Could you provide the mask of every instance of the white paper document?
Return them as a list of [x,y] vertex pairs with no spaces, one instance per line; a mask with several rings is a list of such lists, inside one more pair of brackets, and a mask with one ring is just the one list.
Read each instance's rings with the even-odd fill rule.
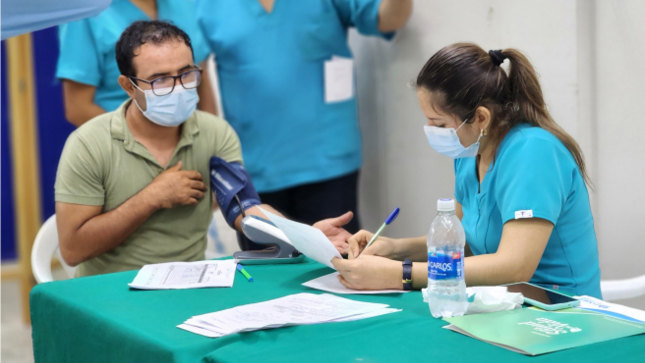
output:
[[324,81],[325,89],[325,102],[327,103],[340,102],[352,99],[354,94],[354,80],[353,75],[354,63],[353,59],[334,56],[331,60],[324,62],[324,71],[325,77]]
[[310,288],[333,293],[342,294],[382,294],[405,293],[410,292],[403,290],[355,290],[348,288],[341,284],[337,277],[339,275],[338,271],[330,274],[311,280],[302,284],[302,285]]
[[178,328],[209,337],[220,337],[237,333],[288,326],[316,324],[320,323],[349,321],[363,319],[400,311],[392,308],[388,308],[387,304],[366,303],[347,299],[329,294],[322,294],[300,293],[264,302],[240,306],[212,313],[192,317],[182,324]]
[[342,257],[330,240],[318,229],[305,224],[296,222],[280,217],[265,210],[261,209],[264,214],[285,234],[290,242],[298,251],[306,256],[331,268],[334,268],[330,261],[335,257],[342,258]]
[[144,266],[139,272],[132,283],[128,284],[131,288],[140,289],[181,289],[215,287],[232,287],[235,278],[236,264],[234,260],[216,260],[214,261],[180,262],[163,263]]

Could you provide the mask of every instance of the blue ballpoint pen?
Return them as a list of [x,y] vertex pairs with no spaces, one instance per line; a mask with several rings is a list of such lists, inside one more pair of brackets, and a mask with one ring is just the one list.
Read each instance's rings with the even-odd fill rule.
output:
[[[385,227],[387,225],[391,224],[392,221],[398,216],[400,209],[397,207],[390,215],[383,224],[374,235],[366,246],[363,250],[363,251],[369,247],[379,236]],[[358,254],[357,258],[361,255],[362,251]]]

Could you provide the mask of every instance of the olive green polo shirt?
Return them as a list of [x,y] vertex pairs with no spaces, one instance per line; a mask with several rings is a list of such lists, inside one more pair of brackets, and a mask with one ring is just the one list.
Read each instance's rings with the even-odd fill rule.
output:
[[55,186],[55,201],[103,207],[103,214],[112,211],[150,184],[155,177],[181,160],[183,170],[194,170],[201,173],[208,188],[206,195],[197,205],[158,210],[117,247],[97,257],[79,264],[76,276],[85,276],[137,269],[147,264],[177,261],[192,261],[204,259],[207,230],[212,217],[212,196],[209,180],[209,159],[214,155],[230,162],[242,162],[241,147],[236,133],[226,121],[206,112],[196,111],[182,125],[180,140],[167,166],[160,165],[148,150],[135,140],[128,127],[124,114],[131,101],[127,101],[116,110],[94,118],[73,132],[66,142],[58,167]]

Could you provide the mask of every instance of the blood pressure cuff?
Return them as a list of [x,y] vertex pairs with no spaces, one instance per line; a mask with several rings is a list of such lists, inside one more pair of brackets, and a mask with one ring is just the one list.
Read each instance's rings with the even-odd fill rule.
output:
[[240,163],[230,163],[218,157],[214,156],[210,160],[210,181],[212,189],[215,194],[218,203],[223,213],[228,224],[233,228],[236,218],[243,213],[235,198],[236,194],[245,210],[253,206],[261,204],[259,196],[254,187],[247,172]]

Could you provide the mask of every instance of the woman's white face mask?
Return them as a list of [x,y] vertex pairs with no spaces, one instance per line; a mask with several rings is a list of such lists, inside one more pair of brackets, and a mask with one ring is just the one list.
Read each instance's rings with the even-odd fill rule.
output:
[[449,128],[442,128],[434,126],[423,126],[430,146],[436,151],[442,154],[455,159],[460,158],[473,157],[477,155],[480,144],[479,142],[482,136],[481,133],[476,142],[468,147],[464,147],[461,143],[457,131],[467,123],[467,118],[457,129]]

